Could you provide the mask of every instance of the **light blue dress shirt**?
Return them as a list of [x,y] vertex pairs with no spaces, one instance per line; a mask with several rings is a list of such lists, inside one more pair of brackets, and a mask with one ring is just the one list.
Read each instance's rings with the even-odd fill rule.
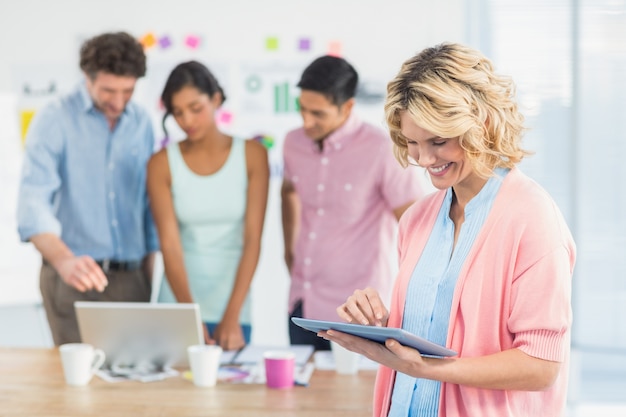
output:
[[47,233],[58,235],[77,256],[88,255],[97,260],[110,259],[122,261],[139,260],[149,252],[158,250],[157,236],[148,204],[146,188],[146,164],[154,149],[154,136],[148,113],[130,101],[112,132],[105,117],[93,104],[85,85],[81,83],[74,92],[57,100],[38,111],[28,131],[17,210],[19,236],[25,242],[36,234]]
[[[412,333],[441,345],[446,345],[452,299],[458,276],[468,254],[487,217],[508,169],[495,169],[496,175],[490,178],[479,192],[465,207],[465,218],[454,248],[454,224],[449,215],[453,195],[452,188],[448,189],[438,216],[423,252],[413,272],[408,286],[402,324],[402,328]],[[395,380],[389,417],[438,417],[441,382],[432,380],[414,378],[398,372]]]

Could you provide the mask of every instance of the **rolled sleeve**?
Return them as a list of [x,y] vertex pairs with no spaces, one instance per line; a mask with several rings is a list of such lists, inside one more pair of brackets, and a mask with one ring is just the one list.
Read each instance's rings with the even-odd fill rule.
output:
[[18,233],[22,241],[28,241],[32,236],[43,233],[61,234],[61,224],[55,215],[54,210],[55,199],[62,182],[59,169],[63,146],[62,136],[54,115],[54,108],[50,106],[40,111],[32,122],[27,135],[25,153],[18,196],[17,215]]

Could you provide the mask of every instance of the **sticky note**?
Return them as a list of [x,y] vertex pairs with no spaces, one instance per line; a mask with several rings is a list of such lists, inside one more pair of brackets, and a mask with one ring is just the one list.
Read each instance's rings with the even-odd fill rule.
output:
[[201,40],[199,36],[190,34],[185,39],[185,45],[190,48],[192,49],[196,49],[200,46]]
[[169,36],[166,35],[159,38],[158,42],[160,46],[162,49],[166,49],[170,47],[172,44],[172,42]]
[[260,143],[267,149],[271,149],[274,145],[274,138],[270,136],[261,134],[257,135],[255,135],[252,139]]
[[328,50],[327,54],[332,56],[341,57],[342,53],[342,45],[340,41],[330,41],[328,45]]
[[303,51],[309,51],[311,48],[311,40],[308,38],[300,38],[298,42],[298,50]]
[[268,37],[266,40],[266,49],[271,51],[278,50],[279,45],[279,41],[278,38],[274,37]]
[[139,40],[140,44],[145,48],[143,49],[148,49],[152,47],[157,43],[157,39],[153,32],[149,32],[142,36]]
[[167,147],[170,142],[171,142],[169,137],[165,136],[167,137],[163,137],[159,142],[160,149],[161,148],[163,148]]
[[218,122],[224,124],[229,124],[231,123],[233,118],[233,114],[230,112],[226,110],[221,110],[217,115]]
[[35,110],[29,109],[27,110],[21,110],[20,114],[21,136],[22,144],[24,144],[26,136],[28,129],[29,126],[35,113]]

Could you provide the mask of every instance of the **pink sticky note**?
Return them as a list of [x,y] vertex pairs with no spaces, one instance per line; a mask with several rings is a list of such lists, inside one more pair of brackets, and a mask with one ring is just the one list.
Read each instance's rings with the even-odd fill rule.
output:
[[342,45],[340,41],[330,41],[328,45],[328,55],[339,57],[341,57],[342,53]]
[[199,47],[200,43],[200,37],[195,35],[188,35],[185,39],[185,45],[192,49],[196,49]]
[[223,110],[218,113],[217,118],[220,123],[225,124],[229,124],[231,123],[233,118],[233,114],[227,110]]

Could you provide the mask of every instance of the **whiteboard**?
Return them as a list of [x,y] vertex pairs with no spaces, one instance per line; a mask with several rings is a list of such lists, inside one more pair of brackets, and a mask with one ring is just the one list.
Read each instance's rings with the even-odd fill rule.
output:
[[[299,115],[289,104],[298,94],[295,84],[303,68],[316,57],[329,53],[341,55],[350,61],[359,73],[363,85],[355,110],[364,119],[383,128],[382,100],[387,81],[393,77],[404,60],[423,48],[444,41],[463,41],[465,19],[462,0],[447,0],[436,2],[421,0],[322,0],[310,1],[288,0],[250,1],[245,0],[156,2],[144,0],[112,0],[100,3],[74,0],[8,2],[2,0],[0,21],[0,127],[0,304],[39,302],[38,283],[39,256],[32,246],[18,242],[15,220],[15,205],[22,154],[22,119],[54,97],[71,89],[80,78],[78,67],[78,49],[83,40],[104,31],[124,30],[152,45],[147,49],[148,75],[139,81],[134,98],[148,109],[153,118],[157,136],[161,138],[159,97],[167,74],[178,63],[192,59],[205,63],[215,74],[224,88],[228,98],[218,119],[222,129],[231,134],[247,136],[264,135],[274,142],[269,151],[272,175],[261,257],[253,285],[253,338],[257,344],[287,344],[287,303],[288,277],[283,262],[283,248],[280,218],[281,147],[285,132],[300,125]],[[181,135],[171,120],[168,129],[177,139]],[[277,103],[277,92],[288,98],[286,102]]]

